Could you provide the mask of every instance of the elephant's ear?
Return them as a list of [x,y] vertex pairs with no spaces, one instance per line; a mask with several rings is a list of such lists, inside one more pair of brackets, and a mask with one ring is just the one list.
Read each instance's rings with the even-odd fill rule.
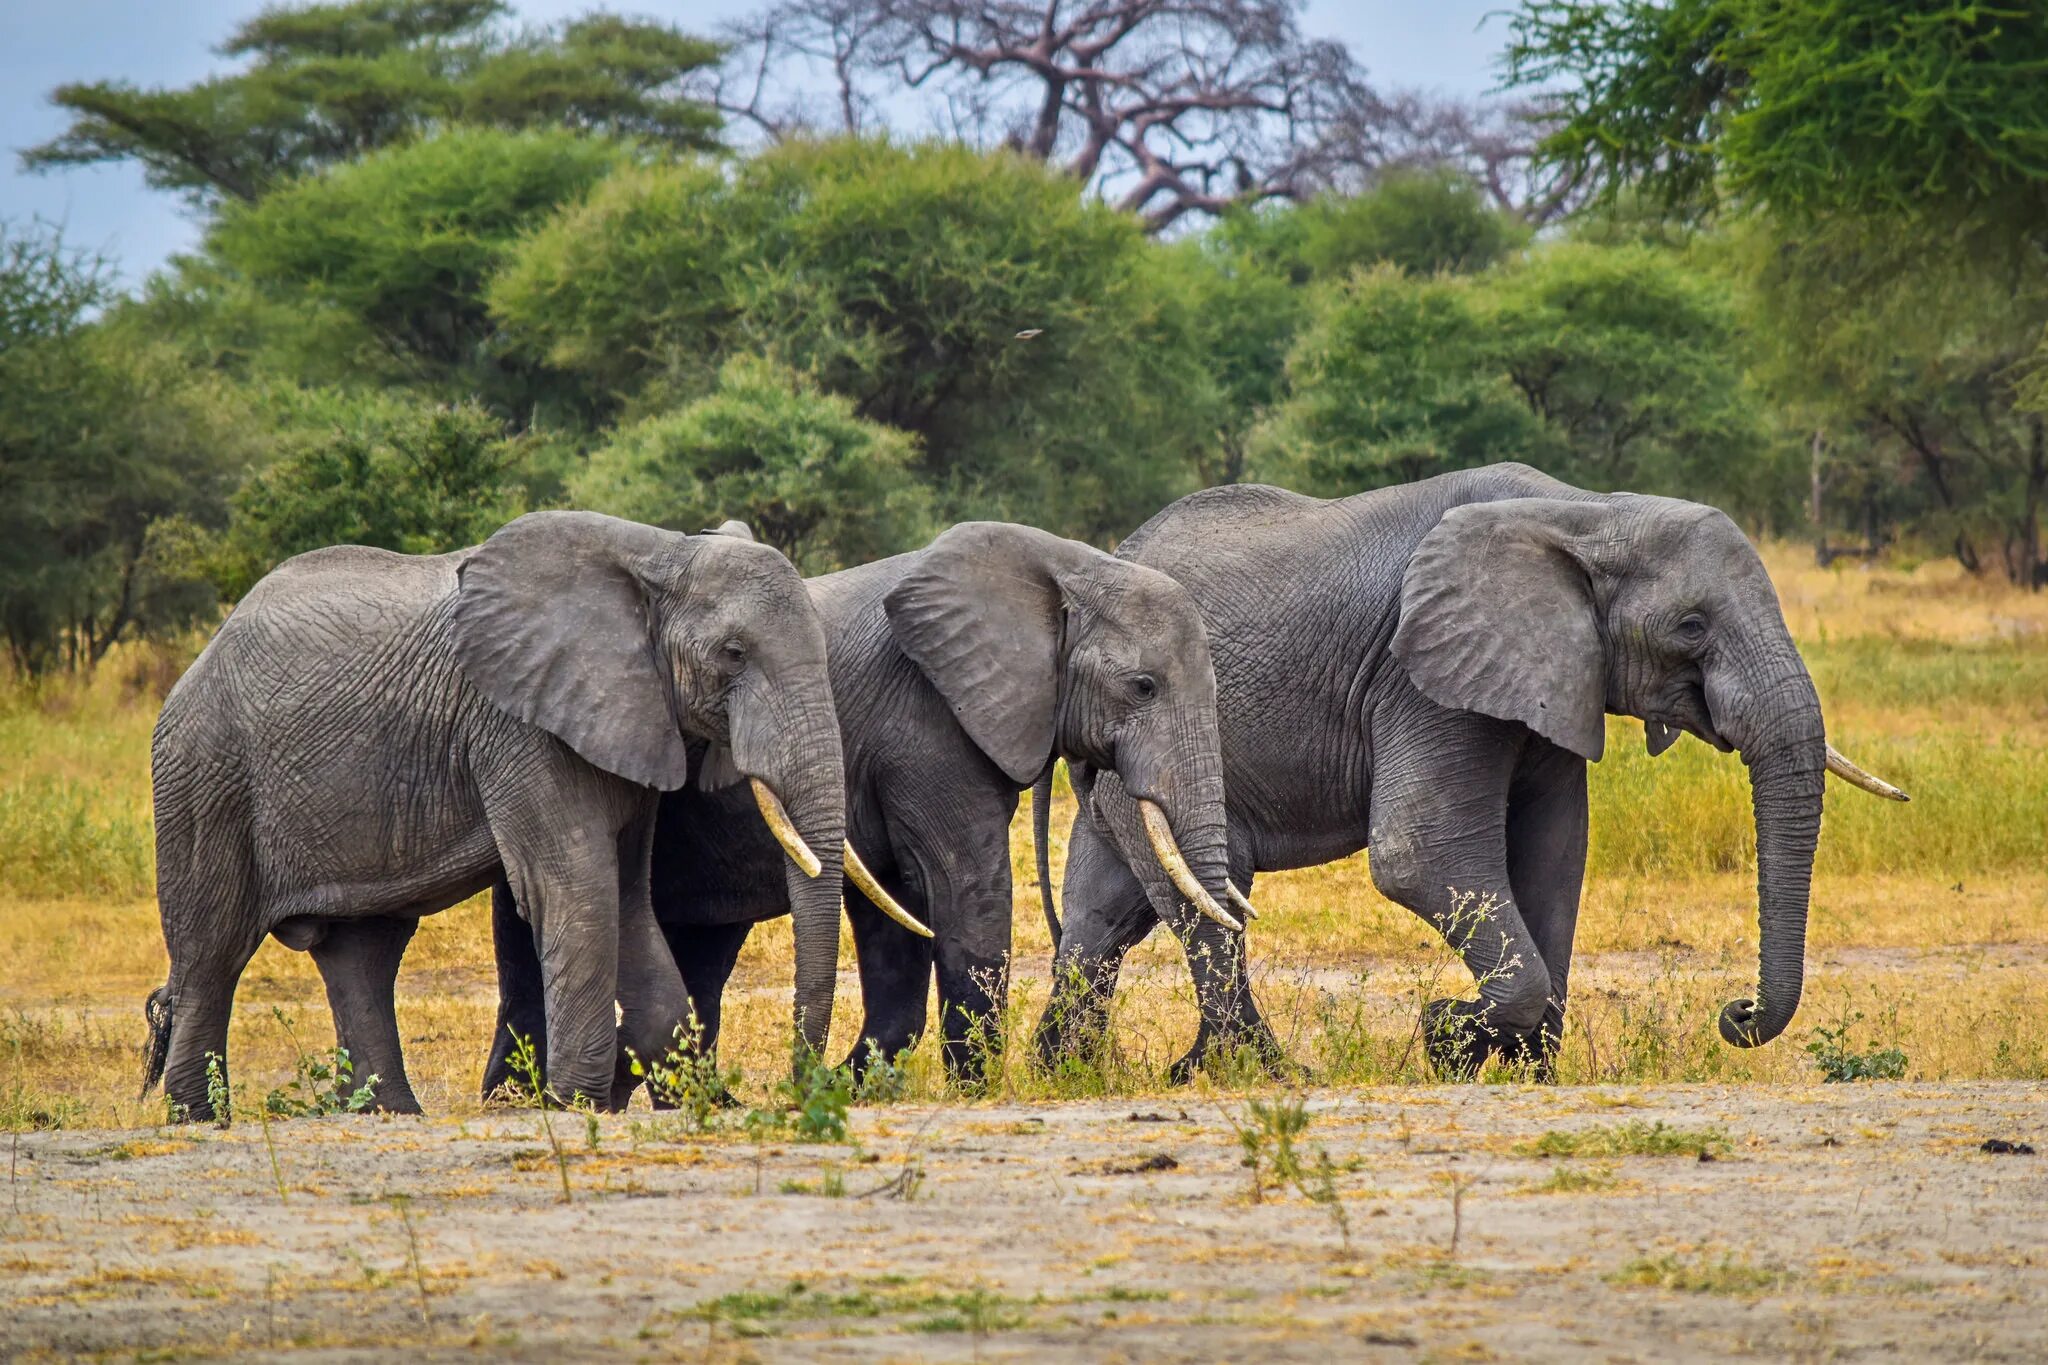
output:
[[1604,752],[1606,675],[1591,578],[1575,547],[1607,512],[1603,505],[1527,498],[1454,507],[1425,535],[1410,559],[1402,582],[1401,617],[1391,648],[1421,692],[1441,706],[1516,721],[1587,760],[1598,760]]
[[593,765],[637,783],[670,791],[683,785],[688,773],[687,747],[670,703],[670,689],[651,629],[650,582],[673,585],[691,553],[686,537],[595,513],[554,511],[524,515],[498,531],[461,564],[454,616],[455,652],[466,677],[489,701],[516,718],[554,734]]
[[885,609],[899,646],[943,695],[976,745],[1016,783],[1029,785],[1046,765],[1053,749],[1064,604],[1058,576],[1093,550],[1033,528],[990,522],[968,522],[944,532],[919,556],[917,564],[885,595]]
[[717,526],[706,530],[706,534],[717,534],[752,542],[756,539],[749,525],[741,519],[727,519]]

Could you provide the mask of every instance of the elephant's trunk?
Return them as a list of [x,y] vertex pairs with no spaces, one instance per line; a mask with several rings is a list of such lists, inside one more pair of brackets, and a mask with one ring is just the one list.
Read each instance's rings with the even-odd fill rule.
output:
[[[807,686],[788,685],[770,697],[735,697],[731,719],[733,759],[740,771],[772,793],[788,824],[776,834],[789,856],[783,861],[795,944],[794,1026],[804,1045],[822,1055],[831,1022],[836,982],[844,865],[845,817],[844,764],[838,726],[824,669],[819,667]],[[763,802],[764,816],[774,828],[769,802]]]
[[1739,745],[1751,776],[1758,863],[1759,967],[1757,998],[1730,1002],[1721,1012],[1719,1026],[1723,1039],[1733,1046],[1754,1047],[1773,1040],[1789,1025],[1800,1003],[1812,868],[1818,839],[1828,752],[1818,698],[1796,653],[1760,712],[1766,719]]

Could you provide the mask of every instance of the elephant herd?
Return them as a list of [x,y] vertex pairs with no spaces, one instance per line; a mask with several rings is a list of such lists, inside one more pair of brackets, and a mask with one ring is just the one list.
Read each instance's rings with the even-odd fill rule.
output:
[[[1607,713],[1641,717],[1653,755],[1687,731],[1747,764],[1754,794],[1761,949],[1757,992],[1721,1011],[1724,1040],[1753,1047],[1782,1033],[1800,1001],[1809,886],[1826,772],[1902,800],[1827,744],[1818,700],[1756,551],[1721,512],[1673,499],[1582,491],[1506,463],[1329,501],[1250,484],[1209,489],[1171,504],[1109,554],[1026,526],[965,522],[918,551],[808,580],[738,523],[687,536],[585,512],[534,512],[470,549],[430,557],[338,546],[288,560],[248,593],[167,699],[152,744],[159,897],[171,972],[149,1001],[145,1073],[188,1118],[207,1118],[237,981],[266,935],[315,957],[338,1034],[384,1109],[417,1112],[393,1012],[395,973],[419,919],[489,888],[501,998],[485,1091],[509,1081],[513,1037],[531,1038],[553,1094],[618,1107],[632,1092],[624,1051],[659,1056],[692,1021],[715,1047],[722,991],[752,925],[789,913],[795,942],[794,1030],[811,1051],[824,1048],[832,1017],[841,907],[854,929],[864,1013],[854,1067],[912,1048],[924,1031],[934,969],[947,1071],[972,1085],[988,1057],[980,1039],[1005,1003],[1011,951],[1010,823],[1028,787],[1057,983],[1034,1040],[1046,1062],[1096,1044],[1124,954],[1162,921],[1186,948],[1201,1020],[1177,1079],[1222,1044],[1285,1061],[1250,992],[1244,938],[1257,873],[1325,862],[1368,847],[1374,884],[1442,932],[1475,975],[1478,998],[1427,1006],[1431,1061],[1460,1076],[1497,1054],[1549,1071],[1562,1028],[1588,835],[1586,763],[1602,756]],[[1065,759],[1078,800],[1059,913],[1053,908],[1045,823],[1053,763]]]

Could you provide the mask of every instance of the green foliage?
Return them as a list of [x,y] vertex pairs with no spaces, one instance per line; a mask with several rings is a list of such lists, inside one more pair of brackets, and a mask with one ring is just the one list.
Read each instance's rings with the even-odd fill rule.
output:
[[852,399],[823,393],[802,376],[764,360],[738,356],[724,364],[713,392],[675,410],[622,426],[569,481],[569,493],[578,506],[689,532],[737,516],[809,574],[847,567],[910,548],[930,537],[933,520],[928,491],[913,476],[917,441],[904,433],[856,416]]
[[717,60],[717,46],[656,23],[592,14],[553,31],[514,30],[500,22],[511,12],[503,0],[346,0],[336,3],[269,8],[237,29],[219,49],[224,56],[250,59],[247,68],[181,89],[140,90],[124,82],[71,83],[58,87],[51,100],[73,116],[65,133],[22,154],[31,170],[135,160],[153,187],[179,191],[201,204],[255,200],[289,180],[452,125],[467,124],[510,130],[555,126],[624,135],[688,150],[710,147],[720,122],[713,110],[676,92],[681,78]]
[[210,1050],[205,1056],[205,1071],[207,1103],[217,1126],[223,1129],[231,1128],[233,1119],[233,1100],[226,1074],[225,1058]]
[[1825,5],[1777,0],[1622,0],[1530,0],[1515,19],[1507,66],[1510,83],[1561,87],[1563,120],[1545,148],[1563,163],[1616,184],[1645,182],[1676,204],[1712,203],[1718,191],[1809,222],[1828,215],[1964,214],[2034,230],[2048,204],[2048,24],[2023,0],[1839,0]]
[[637,411],[659,411],[704,394],[732,355],[760,354],[810,376],[824,391],[852,399],[855,413],[920,438],[919,472],[949,514],[1016,514],[1080,535],[1119,535],[1190,484],[1189,457],[1213,432],[1214,399],[1190,310],[1191,292],[1133,219],[1077,197],[1073,182],[1029,159],[946,146],[840,140],[784,143],[726,173],[692,162],[624,168],[524,242],[489,294],[513,345]]
[[1536,251],[1527,261],[1498,273],[1480,306],[1491,351],[1513,385],[1559,447],[1543,461],[1552,474],[1590,487],[1651,489],[1752,511],[1765,442],[1754,399],[1746,389],[1736,309],[1731,288],[1681,252],[1647,245],[1599,246],[1564,242]]
[[853,1096],[853,1080],[849,1068],[829,1066],[813,1055],[801,1059],[794,1075],[778,1082],[776,1095],[795,1141],[814,1143],[844,1143],[849,1141],[848,1115]]
[[271,322],[270,334],[317,373],[332,348],[382,350],[398,364],[398,374],[411,382],[474,387],[522,411],[535,399],[535,380],[488,354],[491,327],[483,297],[486,285],[521,233],[559,205],[577,199],[627,157],[624,145],[563,130],[510,132],[457,128],[428,139],[382,150],[358,161],[284,185],[253,204],[229,206],[207,239],[207,251],[226,272],[287,316]]
[[212,593],[194,590],[198,574],[180,555],[181,536],[166,523],[215,517],[248,452],[245,401],[213,375],[192,373],[155,339],[92,314],[111,297],[103,263],[67,250],[52,231],[14,231],[0,223],[0,622],[15,669],[32,675],[95,663],[122,637],[176,630],[212,610]]
[[630,1074],[645,1081],[652,1097],[678,1111],[688,1133],[701,1134],[712,1131],[716,1117],[742,1079],[738,1071],[720,1068],[715,1052],[705,1047],[703,1026],[693,1015],[686,1025],[677,1026],[672,1045],[662,1057],[644,1060],[627,1048]]
[[1780,494],[1779,485],[1760,479],[1766,437],[1744,383],[1734,299],[1729,287],[1673,250],[1650,246],[1554,243],[1476,277],[1414,277],[1385,265],[1355,274],[1324,290],[1288,361],[1289,394],[1260,438],[1261,459],[1282,480],[1330,496],[1505,459],[1526,460],[1563,479],[1595,488],[1648,488],[1755,511]]
[[1470,285],[1451,278],[1414,279],[1388,265],[1354,274],[1326,292],[1286,362],[1290,394],[1259,439],[1255,465],[1264,477],[1324,496],[1336,496],[1508,458],[1539,459],[1549,448],[1541,423],[1507,381]]
[[380,1078],[373,1074],[356,1083],[353,1063],[346,1048],[339,1047],[323,1052],[312,1052],[301,1047],[289,1020],[280,1007],[272,1006],[272,1014],[289,1039],[294,1055],[294,1077],[283,1086],[270,1091],[264,1101],[263,1112],[271,1117],[290,1118],[365,1113],[375,1102],[375,1088]]
[[327,417],[330,425],[309,425],[285,437],[277,461],[251,478],[234,496],[232,518],[212,560],[223,593],[237,598],[280,561],[311,549],[334,544],[360,544],[412,553],[439,553],[480,542],[518,511],[521,493],[514,474],[517,448],[494,418],[473,405],[452,407],[378,399],[314,399],[308,418]]
[[1327,194],[1302,205],[1273,205],[1232,213],[1218,229],[1218,235],[1296,284],[1341,278],[1357,267],[1388,264],[1408,274],[1476,273],[1501,261],[1528,240],[1528,228],[1487,202],[1478,184],[1454,170],[1394,170],[1357,195]]
[[1845,1083],[1866,1080],[1899,1080],[1906,1075],[1908,1059],[1904,1051],[1896,1047],[1874,1048],[1867,1052],[1854,1052],[1849,1041],[1849,1033],[1863,1018],[1862,1012],[1854,1012],[1831,1027],[1817,1026],[1805,1050],[1812,1056],[1826,1083]]

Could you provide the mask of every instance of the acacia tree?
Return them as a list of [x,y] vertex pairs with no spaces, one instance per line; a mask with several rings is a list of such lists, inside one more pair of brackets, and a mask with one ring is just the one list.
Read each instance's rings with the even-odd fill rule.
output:
[[[1900,467],[1923,480],[1934,515],[1926,526],[1975,569],[1981,540],[1996,540],[2009,576],[2036,587],[2048,582],[2040,525],[2048,484],[2048,220],[2048,28],[2037,6],[2010,0],[1836,0],[1828,5],[1751,0],[1525,0],[1505,63],[1510,82],[1545,87],[1559,121],[1541,149],[1550,162],[1612,196],[1643,195],[1684,217],[1749,216],[1762,224],[1750,271],[1764,298],[1763,328],[1778,331],[1779,386],[1817,414],[1814,449],[1823,451],[1822,422],[1858,431],[1895,451]],[[2035,386],[2023,386],[2031,350]]]
[[[774,138],[824,125],[859,133],[878,123],[886,104],[922,95],[941,132],[983,147],[1004,146],[1065,170],[1158,232],[1186,217],[1273,198],[1302,199],[1330,187],[1357,189],[1388,167],[1455,164],[1521,205],[1547,205],[1552,188],[1536,193],[1522,172],[1533,137],[1511,135],[1516,118],[1408,95],[1386,98],[1374,89],[1342,43],[1304,36],[1297,20],[1299,0],[897,0],[787,0],[734,32],[733,55],[722,73],[715,101]],[[831,74],[831,101],[798,93],[820,67]]]
[[345,0],[341,3],[270,8],[238,27],[217,50],[225,57],[249,59],[247,68],[179,89],[139,89],[125,82],[79,82],[57,87],[50,99],[73,116],[62,135],[22,153],[24,167],[40,171],[117,161],[138,161],[152,187],[181,192],[203,206],[256,199],[281,182],[454,123],[510,129],[557,126],[624,135],[685,149],[713,147],[721,119],[683,89],[688,76],[718,59],[718,46],[663,25],[595,13],[553,30],[515,31],[502,24],[511,9],[503,0]]

